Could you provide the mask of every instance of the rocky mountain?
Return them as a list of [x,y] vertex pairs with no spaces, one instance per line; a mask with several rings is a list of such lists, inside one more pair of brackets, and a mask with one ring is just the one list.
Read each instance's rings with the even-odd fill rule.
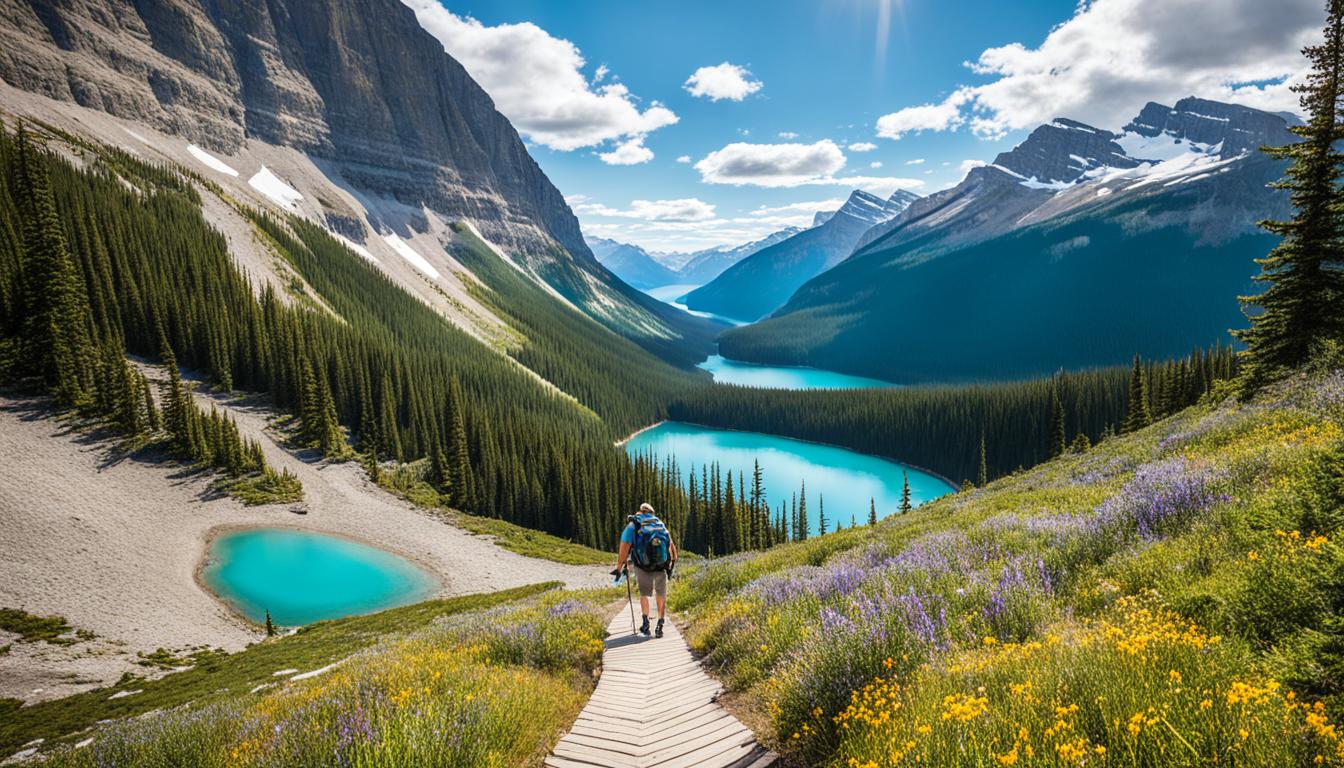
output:
[[661,286],[678,284],[699,286],[713,279],[730,266],[758,251],[803,231],[802,227],[787,227],[758,240],[735,246],[724,245],[693,252],[651,252],[635,245],[597,237],[587,238],[589,247],[601,263],[632,286],[645,290]]
[[1267,186],[1282,175],[1282,163],[1258,151],[1259,146],[1294,142],[1285,116],[1190,97],[1172,107],[1150,103],[1118,134],[1062,118],[1036,129],[1018,146],[970,172],[960,184],[916,201],[896,217],[867,232],[849,259],[805,284],[769,320],[725,334],[719,347],[726,356],[752,361],[815,365],[904,382],[1013,376],[1121,362],[1136,352],[1153,357],[1182,354],[1193,345],[1207,345],[1245,323],[1235,296],[1254,292],[1255,259],[1269,250],[1275,239],[1256,227],[1257,221],[1287,214],[1287,195]]
[[842,207],[820,225],[796,234],[757,252],[733,265],[708,284],[688,294],[685,304],[691,309],[744,320],[754,320],[764,316],[785,302],[803,283],[830,268],[848,256],[863,233],[903,211],[919,197],[901,189],[885,200],[861,190],[855,190]]
[[[665,353],[672,338],[698,347],[707,344],[712,328],[624,286],[596,261],[583,240],[576,218],[488,96],[398,0],[245,0],[223,4],[209,0],[146,0],[130,4],[107,0],[0,0],[6,23],[0,27],[0,79],[14,89],[113,116],[117,121],[73,120],[87,125],[116,126],[138,136],[136,125],[182,142],[166,148],[151,140],[155,150],[181,156],[188,143],[230,184],[242,165],[250,187],[279,192],[281,207],[327,224],[359,245],[392,234],[430,265],[419,273],[451,285],[451,262],[428,236],[438,221],[468,221],[521,270],[607,326]],[[27,111],[42,116],[45,102],[31,100]],[[272,162],[253,175],[256,157]],[[98,138],[129,141],[115,130]]]
[[726,269],[757,252],[804,231],[803,227],[787,227],[758,240],[735,246],[722,246],[694,252],[678,271],[679,281],[690,284],[704,284],[714,279]]
[[601,238],[588,238],[587,242],[598,261],[631,286],[642,290],[680,282],[675,272],[662,264],[646,251],[638,246]]

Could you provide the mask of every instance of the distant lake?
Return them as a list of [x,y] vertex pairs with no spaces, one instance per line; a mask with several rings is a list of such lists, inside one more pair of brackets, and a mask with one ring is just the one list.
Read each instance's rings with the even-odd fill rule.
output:
[[710,372],[716,382],[753,387],[785,389],[853,389],[887,387],[897,386],[889,382],[814,368],[803,367],[764,365],[731,360],[718,355],[712,355],[698,366]]
[[874,501],[880,518],[899,511],[903,472],[908,474],[914,506],[957,490],[939,477],[889,460],[844,449],[760,433],[722,430],[675,422],[665,422],[634,437],[624,445],[630,456],[651,452],[661,459],[675,457],[683,473],[700,472],[700,466],[717,462],[723,469],[745,473],[749,485],[754,461],[759,459],[771,508],[777,513],[781,502],[787,504],[805,480],[811,532],[817,532],[819,501],[823,497],[831,529],[837,519],[848,527],[852,517],[862,523],[867,518],[870,498]]
[[707,312],[692,310],[679,301],[685,295],[701,286],[697,284],[672,284],[644,290],[645,293],[657,299],[696,316],[718,320],[736,326],[745,325],[749,322]]
[[322,620],[364,614],[428,599],[438,586],[435,578],[407,560],[380,549],[335,536],[284,529],[261,528],[232,532],[213,539],[201,577],[206,586],[252,621],[263,624],[267,609],[278,626],[300,626]]

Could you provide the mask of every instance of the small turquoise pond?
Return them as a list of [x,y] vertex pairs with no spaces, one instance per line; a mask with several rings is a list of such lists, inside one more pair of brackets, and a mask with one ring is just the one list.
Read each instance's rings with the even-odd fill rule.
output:
[[262,528],[233,532],[217,536],[211,543],[202,577],[206,586],[248,618],[258,623],[264,622],[267,609],[278,626],[300,626],[323,620],[367,613],[420,601],[430,596],[437,588],[437,579],[405,559],[382,550],[336,536],[285,529]]
[[661,460],[674,456],[683,471],[700,473],[701,466],[716,462],[725,470],[745,474],[749,484],[754,460],[759,460],[763,473],[765,489],[773,510],[778,511],[781,502],[788,504],[805,481],[811,532],[817,532],[819,503],[823,496],[830,529],[838,519],[847,528],[852,520],[866,521],[871,498],[881,518],[898,511],[904,474],[908,474],[912,504],[917,505],[957,490],[938,477],[897,462],[836,447],[754,432],[722,430],[677,422],[666,422],[633,436],[624,446],[630,455],[653,453]]
[[788,389],[855,389],[889,387],[896,385],[884,381],[814,368],[766,365],[735,361],[716,354],[709,357],[697,366],[712,373],[715,382],[761,388]]

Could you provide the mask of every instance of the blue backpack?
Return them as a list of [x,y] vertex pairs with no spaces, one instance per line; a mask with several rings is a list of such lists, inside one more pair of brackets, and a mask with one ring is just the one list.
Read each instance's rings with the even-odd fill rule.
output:
[[646,571],[665,570],[670,562],[671,537],[666,527],[657,516],[647,513],[640,513],[629,517],[635,528],[631,557],[636,566]]

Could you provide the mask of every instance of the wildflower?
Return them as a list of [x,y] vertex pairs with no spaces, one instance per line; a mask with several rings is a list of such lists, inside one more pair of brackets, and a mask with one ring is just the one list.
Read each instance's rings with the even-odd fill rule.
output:
[[997,644],[997,640],[994,636],[987,636],[983,638],[983,645],[987,647],[991,647]]
[[1017,764],[1018,760],[1018,750],[1016,745],[1007,753],[996,755],[996,759],[999,764],[1005,766],[1012,766]]

